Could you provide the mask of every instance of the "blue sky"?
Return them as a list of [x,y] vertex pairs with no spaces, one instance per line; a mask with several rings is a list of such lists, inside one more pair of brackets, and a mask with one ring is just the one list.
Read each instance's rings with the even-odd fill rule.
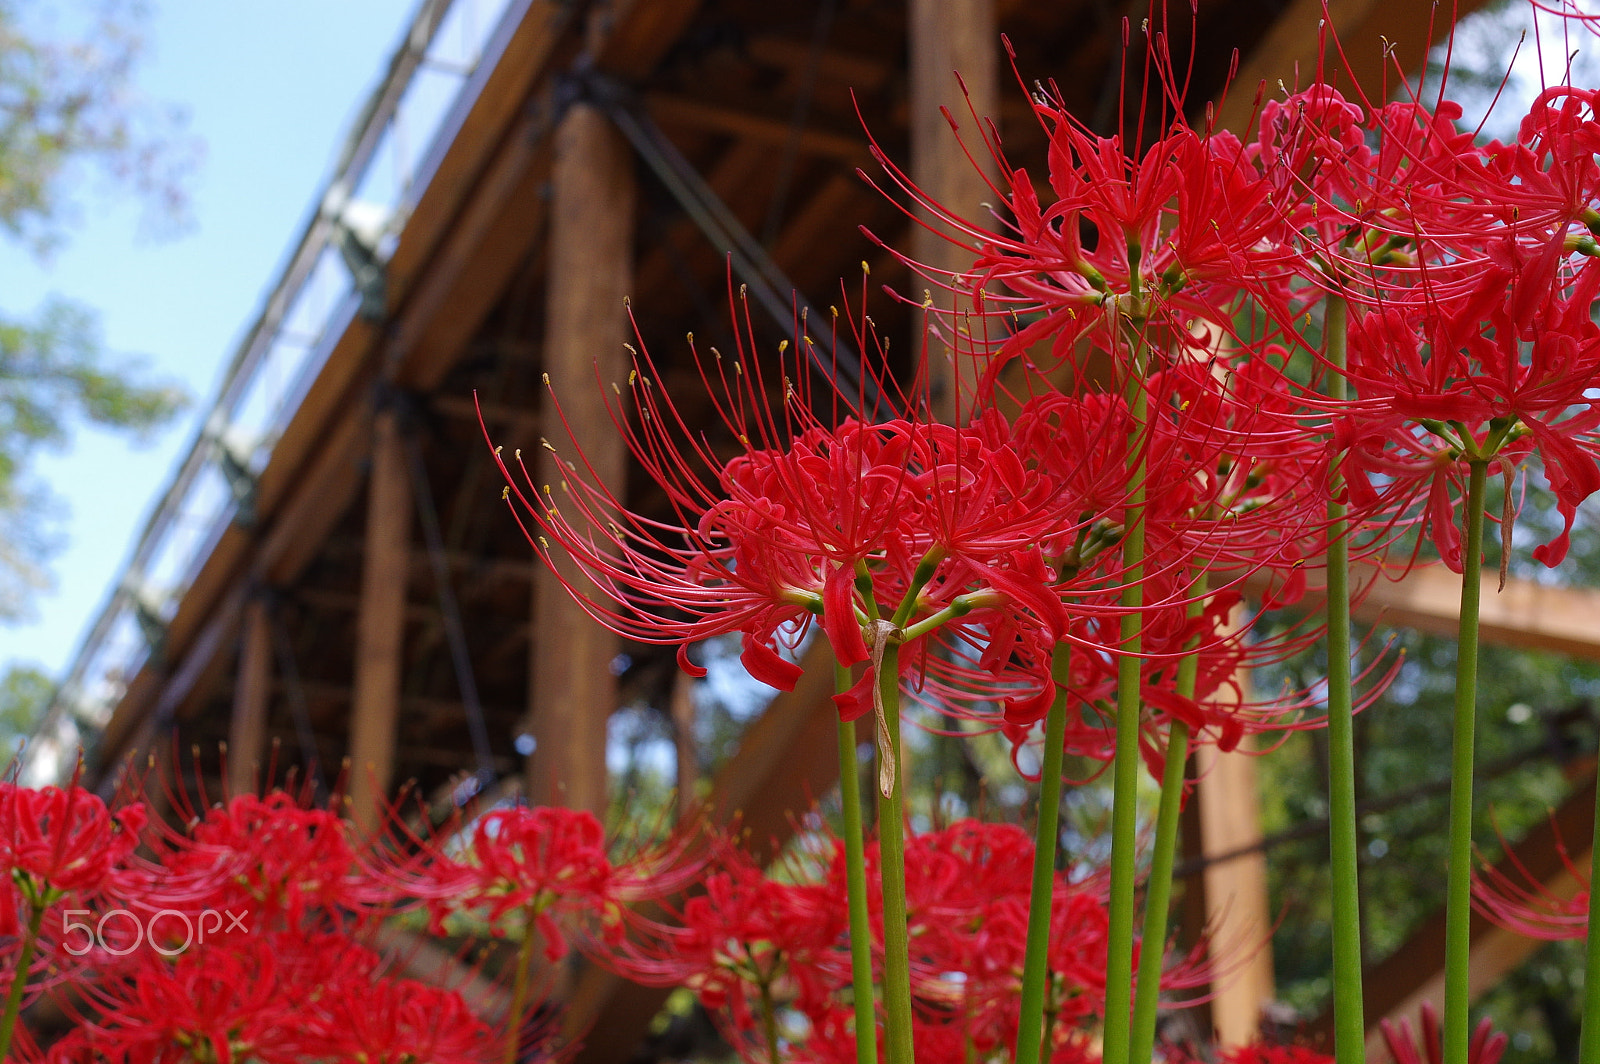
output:
[[197,412],[213,392],[223,364],[295,239],[356,111],[376,83],[419,0],[275,0],[271,4],[219,3],[214,0],[155,0],[148,28],[149,48],[134,81],[151,98],[184,106],[206,153],[191,190],[194,227],[178,239],[155,242],[139,237],[141,206],[132,196],[109,193],[98,178],[83,182],[65,246],[43,266],[21,248],[0,244],[0,306],[10,315],[29,313],[53,293],[98,310],[107,351],[144,356],[155,373],[182,381],[197,403],[148,448],[132,449],[125,438],[79,427],[67,453],[44,455],[34,471],[57,494],[66,546],[54,560],[55,589],[38,597],[35,619],[0,629],[0,667],[29,661],[59,675],[121,566],[134,536],[196,429]]

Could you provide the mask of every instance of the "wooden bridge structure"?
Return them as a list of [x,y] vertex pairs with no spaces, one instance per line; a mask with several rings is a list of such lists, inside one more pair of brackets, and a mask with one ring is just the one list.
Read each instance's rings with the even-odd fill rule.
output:
[[[1040,171],[1043,138],[1000,52],[1005,33],[1024,78],[1054,78],[1070,107],[1103,123],[1117,109],[1122,18],[1143,19],[1144,5],[999,0],[502,0],[410,181],[368,225],[359,173],[431,59],[449,3],[424,4],[394,61],[235,366],[245,373],[291,316],[286,300],[333,255],[346,273],[314,344],[315,363],[272,427],[242,452],[229,446],[227,416],[196,439],[195,479],[221,471],[227,499],[177,578],[154,599],[133,573],[114,591],[35,747],[34,777],[60,773],[68,745],[87,745],[92,783],[108,787],[119,767],[194,746],[204,772],[221,779],[218,744],[226,742],[230,786],[253,787],[261,764],[349,764],[352,815],[365,819],[405,779],[429,795],[464,786],[462,778],[520,778],[531,800],[605,809],[607,720],[626,701],[667,705],[674,689],[672,655],[622,643],[590,621],[540,568],[499,501],[500,480],[479,428],[473,395],[495,441],[534,455],[556,421],[541,381],[547,373],[596,472],[632,506],[659,509],[599,403],[595,381],[625,377],[626,297],[671,389],[697,394],[681,338],[726,333],[725,271],[787,309],[791,288],[823,308],[865,260],[874,279],[905,290],[915,283],[896,260],[857,231],[862,224],[924,261],[959,265],[856,173],[873,167],[862,126],[938,201],[977,215],[991,195],[939,112],[946,105],[972,131],[953,70],[960,69],[976,112],[996,117],[1011,159]],[[792,813],[829,788],[837,771],[827,666],[808,660],[804,679],[756,718],[711,783],[709,803],[720,818],[739,810],[755,841],[783,839]],[[1193,100],[1217,96],[1237,48],[1238,80],[1217,115],[1224,126],[1248,120],[1257,83],[1291,83],[1316,62],[1318,0],[1200,0],[1194,18],[1172,18],[1173,51],[1195,56]],[[1268,923],[1250,760],[1224,756],[1200,792],[1192,857],[1236,855],[1204,864],[1202,898],[1237,921]],[[1600,604],[1588,593],[1517,584],[1486,600],[1485,637],[1600,657]],[[1360,79],[1378,84],[1388,54],[1410,69],[1445,27],[1425,0],[1330,0],[1329,10]],[[628,1060],[663,995],[587,970],[570,987],[569,1023],[588,1032],[582,1060]],[[1435,572],[1378,588],[1365,608],[1425,629],[1453,624],[1455,596]],[[1372,1019],[1412,1005],[1436,974],[1435,953],[1406,950],[1371,979]],[[1235,1040],[1251,1030],[1272,990],[1270,958],[1253,966],[1212,1004],[1218,1028]],[[1485,929],[1474,958],[1482,974],[1502,970],[1528,947]],[[886,298],[873,311],[885,335],[911,337],[911,315]],[[108,648],[131,622],[141,638],[107,667]],[[762,321],[773,343],[789,325]]]

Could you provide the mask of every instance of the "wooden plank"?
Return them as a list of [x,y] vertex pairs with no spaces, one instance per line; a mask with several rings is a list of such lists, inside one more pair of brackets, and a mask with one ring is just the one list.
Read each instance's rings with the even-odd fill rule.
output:
[[255,792],[266,772],[263,756],[266,748],[267,720],[272,684],[273,669],[270,618],[266,601],[259,596],[245,605],[227,752],[229,793],[235,795]]
[[[995,198],[985,173],[993,170],[980,130],[971,115],[999,118],[998,62],[999,36],[994,0],[909,0],[911,178],[930,198],[958,216],[982,221],[989,217],[983,203]],[[963,328],[946,317],[938,323],[940,339],[928,338],[928,370],[935,414],[948,422],[959,415],[965,421],[975,386],[976,362],[959,352],[963,345],[951,332]],[[921,226],[916,226],[911,247],[912,258],[933,270],[957,274],[971,265],[971,254]],[[941,108],[948,110],[972,156],[987,167],[980,172],[967,157]],[[930,284],[935,306],[948,313],[956,309],[953,299]],[[916,315],[918,334],[912,337],[913,351],[922,349],[921,315]],[[923,278],[912,278],[913,289],[925,285]],[[960,90],[964,81],[972,108]]]
[[374,441],[368,496],[367,531],[354,667],[354,690],[350,731],[350,772],[348,787],[351,817],[364,829],[373,829],[380,821],[380,803],[387,797],[392,777],[404,655],[405,607],[412,512],[412,501],[399,412],[391,406],[373,416]]
[[[591,474],[618,498],[623,498],[627,450],[612,424],[598,381],[622,382],[629,372],[624,345],[631,337],[624,305],[632,281],[635,186],[634,161],[624,140],[600,109],[580,102],[569,109],[556,134],[551,197],[545,371],[561,412],[547,393],[541,420],[553,445],[575,463],[581,450]],[[611,665],[620,648],[618,637],[597,625],[572,601],[556,574],[542,570],[533,583],[534,638],[530,656],[529,700],[534,748],[528,763],[527,793],[531,802],[587,809],[603,815],[607,805],[605,753],[608,720],[618,697]],[[554,454],[539,450],[540,483],[549,484],[559,504],[568,470]],[[578,588],[592,586],[575,567],[564,570],[564,578]],[[569,440],[553,428],[564,421],[573,436]]]
[[[1484,642],[1553,651],[1590,659],[1600,659],[1600,591],[1557,587],[1522,579],[1508,580],[1504,591],[1499,591],[1497,575],[1484,576],[1481,593],[1480,636]],[[1460,577],[1439,565],[1415,570],[1399,583],[1379,582],[1356,613],[1361,619],[1454,637],[1459,615]]]

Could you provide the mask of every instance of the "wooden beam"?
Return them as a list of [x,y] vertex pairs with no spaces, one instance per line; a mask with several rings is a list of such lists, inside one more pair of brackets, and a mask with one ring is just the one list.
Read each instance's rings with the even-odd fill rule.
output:
[[[555,400],[548,397],[540,420],[547,426],[567,425],[571,439],[552,433],[552,443],[574,462],[581,450],[589,470],[616,497],[623,498],[627,450],[612,424],[598,382],[622,382],[629,371],[623,344],[631,339],[624,304],[632,280],[635,188],[634,161],[622,137],[599,108],[579,102],[568,111],[556,133],[551,195],[545,370]],[[570,598],[556,574],[542,571],[534,582],[534,634],[529,671],[529,699],[534,750],[529,759],[527,792],[532,803],[588,809],[602,816],[607,806],[605,751],[609,716],[616,706],[617,692],[611,665],[620,648],[618,638],[595,623]],[[569,471],[550,451],[540,449],[540,480],[551,485],[558,501]],[[574,567],[562,574],[575,588],[593,587]]]
[[607,3],[594,5],[586,29],[588,48],[597,69],[621,78],[636,80],[646,78],[679,39],[701,6],[701,0],[611,0]]
[[[981,221],[989,215],[983,203],[995,197],[984,174],[993,170],[980,130],[970,116],[999,119],[998,61],[999,35],[994,0],[909,0],[911,178],[930,198],[958,216]],[[928,368],[934,413],[948,422],[959,414],[964,421],[972,401],[977,366],[953,331],[963,328],[946,317],[938,322],[940,339],[928,338]],[[971,255],[935,232],[916,226],[911,247],[912,258],[937,272],[959,273],[971,267]],[[936,306],[947,313],[958,309],[951,298],[930,285]],[[921,315],[915,315],[920,333],[912,338],[915,350],[922,350]],[[967,156],[967,151],[986,166],[986,172],[977,170]],[[957,124],[965,152],[950,127],[950,120]],[[913,277],[914,289],[925,282]]]
[[377,827],[392,778],[404,653],[405,607],[412,512],[412,500],[399,412],[391,406],[376,413],[368,497],[367,530],[354,670],[354,691],[350,732],[350,776],[348,786],[352,818],[365,829]]
[[[1600,590],[1553,586],[1519,578],[1509,578],[1501,591],[1496,574],[1482,577],[1480,627],[1481,639],[1486,643],[1556,652],[1590,660],[1600,660]],[[1368,590],[1352,610],[1356,619],[1453,637],[1457,631],[1461,577],[1439,565],[1419,566],[1397,579],[1381,574],[1371,566],[1353,566],[1353,583]],[[1309,611],[1322,608],[1325,582],[1322,569],[1306,567],[1307,594],[1295,608]],[[1259,595],[1265,582],[1253,577],[1245,581],[1245,592]]]
[[759,113],[746,106],[736,106],[660,92],[646,94],[645,102],[650,115],[663,125],[689,127],[742,138],[772,147],[785,147],[793,141],[802,153],[834,159],[853,167],[867,164],[871,160],[865,133],[820,128],[813,122],[796,131],[791,116]]
[[245,606],[227,753],[229,793],[234,795],[254,793],[259,785],[264,766],[263,757],[266,748],[267,718],[272,687],[272,651],[270,621],[267,602],[257,596]]
[[750,38],[746,46],[751,57],[762,63],[785,68],[793,75],[804,75],[815,63],[816,77],[847,86],[858,93],[870,93],[881,89],[897,71],[885,54],[855,53],[826,48],[818,51],[811,42],[777,35],[761,35]]
[[[1480,636],[1484,642],[1564,653],[1593,660],[1600,659],[1600,591],[1559,587],[1522,579],[1508,580],[1502,592],[1496,575],[1484,576],[1481,593]],[[1415,570],[1399,582],[1380,581],[1355,613],[1360,619],[1454,637],[1457,630],[1461,577],[1439,565]]]
[[[1218,980],[1209,1006],[1219,1045],[1231,1047],[1247,1044],[1259,1038],[1262,1007],[1276,998],[1270,938],[1273,921],[1268,899],[1265,853],[1256,851],[1207,865],[1203,875],[1206,924],[1210,933],[1213,963],[1229,974]],[[1212,743],[1195,749],[1198,811],[1202,855],[1235,853],[1259,843],[1262,838],[1255,757],[1247,748],[1221,754]]]

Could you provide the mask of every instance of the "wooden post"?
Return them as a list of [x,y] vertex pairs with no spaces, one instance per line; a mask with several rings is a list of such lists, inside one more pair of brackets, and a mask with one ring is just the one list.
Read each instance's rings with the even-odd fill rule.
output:
[[375,827],[392,780],[403,662],[405,609],[412,517],[412,502],[399,412],[390,406],[375,414],[361,598],[358,624],[349,755],[350,765],[348,787],[351,817],[363,828]]
[[272,652],[270,622],[267,603],[257,596],[246,605],[241,625],[241,641],[228,743],[228,782],[230,795],[253,793],[259,784],[259,774],[264,773],[263,756],[265,750],[272,675]]
[[[957,215],[987,225],[994,224],[983,204],[996,198],[984,176],[972,165],[940,107],[945,108],[954,119],[968,151],[992,173],[981,130],[971,116],[998,121],[998,80],[999,34],[994,0],[909,0],[911,178],[933,200]],[[968,345],[953,334],[966,326],[948,314],[961,309],[948,293],[929,286],[936,308],[947,313],[933,317],[940,335],[926,337],[930,394],[935,415],[948,422],[956,418],[958,394],[961,420],[968,420],[977,368]],[[912,257],[937,271],[960,272],[972,265],[968,254],[943,238],[918,226],[913,229]],[[918,332],[911,338],[919,351],[924,341],[919,322]],[[963,82],[971,101],[971,110],[960,89]],[[914,289],[924,286],[922,280],[913,278]],[[955,355],[949,342],[957,339]]]
[[[540,418],[546,438],[572,460],[581,449],[591,471],[620,499],[624,492],[626,448],[607,415],[599,381],[623,383],[629,368],[623,344],[631,339],[624,307],[632,275],[634,163],[623,139],[599,109],[579,102],[568,111],[556,133],[550,220],[549,271],[544,367],[561,410],[547,397]],[[557,804],[603,814],[607,805],[606,760],[607,723],[618,699],[612,667],[620,642],[572,602],[555,574],[542,570],[535,579],[529,684],[533,749],[528,762],[527,794],[532,804]],[[571,474],[547,451],[541,450],[540,478],[561,499],[561,483]],[[578,588],[589,584],[576,570],[563,574]],[[563,419],[575,438],[566,440]]]
[[[1212,959],[1230,974],[1215,986],[1210,1010],[1220,1046],[1236,1046],[1254,1041],[1258,1036],[1262,1008],[1276,997],[1270,935],[1273,922],[1268,901],[1265,854],[1256,851],[1206,866],[1203,879],[1207,922],[1212,934]],[[1207,856],[1231,853],[1258,844],[1262,839],[1256,766],[1245,740],[1240,749],[1225,755],[1209,744],[1196,749],[1197,785],[1202,853]]]

